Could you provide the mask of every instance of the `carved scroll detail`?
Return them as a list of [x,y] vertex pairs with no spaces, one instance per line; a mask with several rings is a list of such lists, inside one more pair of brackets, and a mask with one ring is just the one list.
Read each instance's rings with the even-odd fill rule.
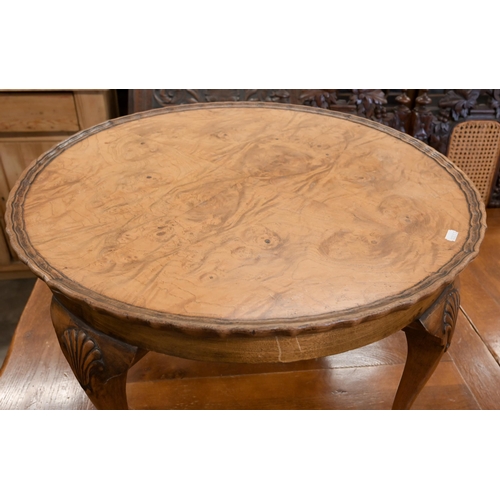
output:
[[290,94],[287,90],[281,89],[270,89],[264,90],[260,89],[248,89],[244,91],[242,99],[246,101],[262,101],[269,102],[290,103]]
[[450,344],[452,336],[454,331],[459,309],[460,305],[460,297],[459,293],[457,289],[452,289],[447,296],[444,308],[443,315],[443,332],[445,343],[445,353],[448,348]]
[[265,101],[270,102],[290,103],[290,93],[286,90],[277,89],[275,90],[271,90],[267,92],[265,99]]
[[481,90],[475,89],[456,89],[454,90],[449,90],[445,96],[439,101],[439,107],[443,108],[448,110],[453,120],[458,121],[461,117],[464,118],[468,116],[471,110],[475,107]]
[[337,90],[331,89],[330,90],[324,89],[306,89],[299,95],[300,103],[305,105],[327,109],[331,109],[333,105],[336,105],[338,99],[337,94]]
[[289,91],[280,89],[209,89],[202,90],[198,89],[154,89],[152,93],[154,105],[162,107],[181,104],[188,104],[210,102],[226,102],[249,101],[258,101],[288,103],[290,102],[290,95]]
[[91,390],[91,379],[92,373],[97,370],[101,372],[105,369],[101,351],[97,344],[85,331],[75,328],[68,328],[63,333],[60,339],[61,348],[67,352],[65,352],[67,359],[84,390]]
[[157,89],[153,91],[153,95],[154,99],[160,106],[164,106],[172,104],[177,104],[179,101],[178,93],[175,90]]
[[193,89],[155,89],[153,92],[154,101],[161,107],[189,103],[205,102],[204,96],[197,90]]
[[500,89],[485,89],[485,94],[487,95],[488,99],[488,107],[493,110],[495,114],[495,118],[500,121]]
[[[378,115],[382,115],[383,111],[379,108],[388,103],[387,102],[384,92],[380,89],[353,89],[351,94],[350,103],[356,105],[357,113],[359,115],[368,118],[372,118],[375,114],[376,110]],[[378,122],[383,117],[380,116]]]

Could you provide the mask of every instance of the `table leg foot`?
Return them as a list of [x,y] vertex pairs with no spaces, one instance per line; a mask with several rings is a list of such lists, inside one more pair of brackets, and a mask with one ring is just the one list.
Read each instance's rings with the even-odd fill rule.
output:
[[126,390],[126,381],[128,369],[132,366],[147,353],[147,351],[127,344],[102,333],[91,327],[81,320],[77,318],[59,303],[57,299],[53,298],[51,306],[52,321],[63,353],[77,379],[89,398],[97,409],[128,409]]
[[426,312],[410,325],[403,329],[406,335],[408,346],[407,359],[400,384],[393,405],[393,409],[409,409],[424,386],[433,373],[444,353],[449,347],[454,330],[460,303],[460,298],[457,281],[454,285],[449,286]]

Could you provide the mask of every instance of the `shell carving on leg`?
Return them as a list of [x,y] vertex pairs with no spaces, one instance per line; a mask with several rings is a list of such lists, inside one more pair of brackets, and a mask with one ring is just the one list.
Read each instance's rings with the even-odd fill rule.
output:
[[102,354],[97,344],[85,331],[75,328],[67,328],[61,337],[61,345],[72,368],[85,391],[91,390],[91,374],[96,370],[103,371],[104,367],[104,363],[102,358]]

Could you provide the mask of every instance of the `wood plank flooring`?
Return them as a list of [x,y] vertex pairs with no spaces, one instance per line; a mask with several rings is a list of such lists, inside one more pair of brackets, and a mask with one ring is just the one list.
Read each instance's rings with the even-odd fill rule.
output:
[[0,271],[0,367],[1,367],[18,323],[24,308],[36,281],[36,278],[26,279],[2,279],[3,275]]
[[[382,341],[344,354],[320,359],[288,364],[245,365],[205,363],[150,353],[130,370],[127,388],[131,409],[390,409],[402,372],[406,355],[406,343],[402,331]],[[488,230],[479,256],[461,276],[462,304],[453,341],[448,352],[414,404],[412,409],[500,409],[500,228],[500,209],[489,209],[488,214]],[[0,409],[93,409],[92,405],[78,385],[59,349],[48,313],[50,293],[42,282],[38,282],[20,322],[0,378]]]

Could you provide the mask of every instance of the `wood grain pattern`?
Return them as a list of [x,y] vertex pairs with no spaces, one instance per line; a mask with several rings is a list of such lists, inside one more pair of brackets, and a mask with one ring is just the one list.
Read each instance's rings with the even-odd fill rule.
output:
[[[139,410],[157,409],[196,410],[368,410],[389,410],[403,367],[398,365],[325,370],[290,371],[228,377],[169,379],[157,380],[153,383],[129,383],[128,394],[131,408]],[[414,404],[414,409],[479,409],[478,405],[453,363],[443,361]]]
[[[403,366],[406,360],[407,344],[404,333],[401,331],[391,336],[361,348],[331,356],[298,361],[289,363],[227,363],[207,362],[192,360],[151,352],[136,365],[129,370],[129,382],[154,382],[158,380],[187,379],[194,379],[210,377],[224,377],[293,371],[324,370],[347,368],[359,368],[377,366],[399,365]],[[393,397],[394,393],[389,396],[389,399]]]
[[78,121],[72,92],[27,92],[23,93],[11,92],[0,92],[0,132],[64,132],[75,132],[79,130]]
[[[467,384],[471,389],[478,403],[482,409],[500,409],[500,368],[498,362],[493,355],[489,344],[485,344],[481,336],[476,332],[466,316],[461,312],[458,317],[457,327],[455,332],[455,336],[448,353]],[[498,346],[498,339],[500,330],[497,330],[496,342]],[[498,324],[500,319],[497,315],[495,318]]]
[[[19,183],[8,219],[10,234],[23,259],[54,288],[71,297],[116,315],[138,317],[186,329],[185,322],[203,328],[216,323],[219,330],[237,323],[264,331],[275,322],[294,324],[355,322],[407,306],[443,288],[476,254],[484,232],[484,212],[476,190],[445,158],[413,139],[374,123],[337,113],[289,106],[238,103],[180,107],[123,118],[74,137],[44,157]],[[444,239],[449,228],[459,232],[455,243]]]

